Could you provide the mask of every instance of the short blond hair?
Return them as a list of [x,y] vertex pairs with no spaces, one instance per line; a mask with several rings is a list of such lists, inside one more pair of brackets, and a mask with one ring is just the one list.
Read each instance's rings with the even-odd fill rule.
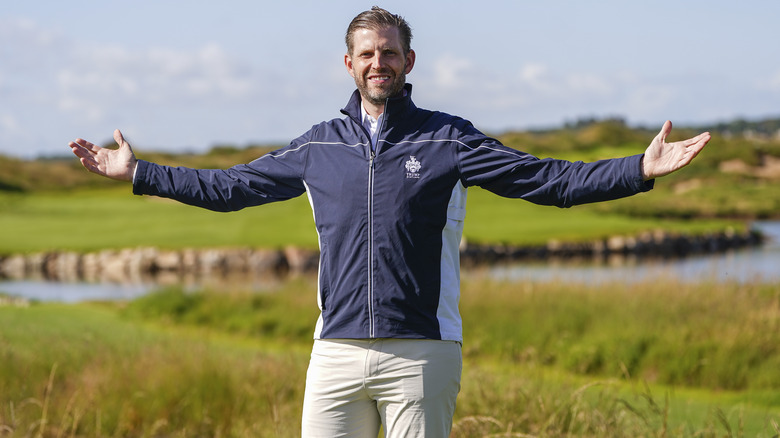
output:
[[354,33],[359,29],[367,29],[376,30],[394,27],[398,29],[400,34],[402,46],[405,54],[408,54],[411,49],[412,30],[404,18],[399,15],[393,14],[377,6],[373,6],[371,10],[365,11],[357,15],[351,22],[348,27],[345,38],[348,54],[352,53],[354,42]]

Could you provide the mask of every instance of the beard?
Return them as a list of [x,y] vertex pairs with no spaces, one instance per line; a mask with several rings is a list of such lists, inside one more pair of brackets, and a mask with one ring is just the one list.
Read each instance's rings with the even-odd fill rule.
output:
[[[387,99],[393,97],[400,95],[404,87],[406,78],[406,73],[402,71],[399,75],[395,75],[389,72],[392,77],[392,82],[381,87],[371,86],[368,79],[368,73],[364,76],[355,76],[355,82],[362,98],[375,105],[384,105]],[[369,74],[375,74],[378,72],[372,72]],[[382,71],[377,73],[386,73]]]

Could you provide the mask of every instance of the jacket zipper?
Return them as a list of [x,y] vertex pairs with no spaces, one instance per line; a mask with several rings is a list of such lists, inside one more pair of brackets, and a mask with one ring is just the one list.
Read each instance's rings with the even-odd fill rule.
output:
[[374,175],[374,163],[375,153],[372,148],[370,152],[368,183],[368,289],[368,293],[369,331],[369,338],[375,338],[373,299],[374,278],[373,261],[373,249],[374,245],[373,238],[373,197]]
[[361,120],[351,115],[349,116],[363,131],[366,135],[368,139],[369,154],[368,171],[367,217],[367,240],[368,244],[367,265],[367,300],[369,324],[368,331],[369,338],[375,338],[373,295],[374,270],[373,269],[373,249],[374,245],[373,238],[373,196],[374,174],[374,160],[376,155],[372,145],[372,138],[371,134],[362,124]]
[[376,337],[375,330],[375,320],[373,300],[374,292],[374,271],[373,267],[374,253],[374,235],[373,216],[374,197],[373,193],[374,187],[374,163],[378,150],[380,138],[387,118],[387,111],[389,100],[388,98],[385,103],[385,111],[377,128],[376,143],[372,143],[372,138],[369,132],[370,159],[369,160],[369,172],[368,229],[369,237],[368,241],[369,257],[369,278],[368,293],[369,327],[369,335],[372,339]]
[[[377,130],[376,144],[373,143],[371,133],[364,129],[369,139],[369,153],[368,198],[367,204],[368,208],[368,281],[367,294],[369,318],[369,338],[375,338],[375,321],[373,297],[374,297],[374,276],[373,261],[374,257],[373,253],[374,249],[373,211],[374,199],[373,193],[374,185],[374,162],[378,148],[379,138],[388,115],[384,114]],[[389,98],[385,105],[385,109],[387,109]],[[362,127],[362,122],[357,124]]]

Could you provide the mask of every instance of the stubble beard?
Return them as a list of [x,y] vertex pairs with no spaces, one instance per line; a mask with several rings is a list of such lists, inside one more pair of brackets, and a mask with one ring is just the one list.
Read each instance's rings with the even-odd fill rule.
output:
[[[368,74],[357,79],[355,81],[362,98],[374,105],[383,106],[388,98],[399,96],[404,88],[406,76],[405,72],[401,72],[400,74],[395,76],[390,88],[373,88],[369,87]],[[376,72],[371,72],[371,74],[376,74]]]

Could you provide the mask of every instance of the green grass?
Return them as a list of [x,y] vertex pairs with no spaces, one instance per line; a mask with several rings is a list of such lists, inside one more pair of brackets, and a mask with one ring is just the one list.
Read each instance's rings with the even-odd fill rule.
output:
[[227,214],[208,211],[159,198],[133,196],[128,185],[120,188],[101,190],[84,190],[73,192],[22,194],[0,194],[0,253],[26,253],[52,249],[86,251],[108,248],[151,246],[166,248],[199,247],[252,246],[275,248],[289,245],[315,248],[317,243],[311,210],[305,197]]
[[[770,437],[780,433],[780,294],[778,285],[689,285],[662,281],[637,285],[628,290],[621,285],[594,286],[551,283],[512,284],[471,278],[463,286],[462,306],[465,331],[463,384],[456,411],[454,436],[473,437],[500,434],[547,437],[635,436],[705,436]],[[313,279],[300,278],[263,294],[243,292],[185,292],[173,288],[126,303],[36,304],[26,307],[0,306],[0,436],[234,436],[298,436],[304,378],[316,310]]]
[[[463,312],[466,342],[464,353],[468,356],[494,356],[508,361],[539,366],[553,366],[574,374],[616,378],[626,375],[658,383],[715,390],[780,390],[780,291],[776,284],[707,284],[689,285],[661,279],[629,288],[622,284],[598,285],[527,283],[521,285],[472,279],[465,286],[461,301]],[[780,396],[776,396],[773,403],[780,404]],[[476,288],[480,293],[469,292]]]
[[85,305],[69,306],[49,304],[26,308],[0,308],[0,356],[0,435],[5,436],[119,436],[126,437],[149,436],[295,436],[299,428],[295,418],[299,417],[307,352],[293,347],[281,352],[270,351],[249,340],[229,339],[215,332],[155,328],[120,319],[114,310]]
[[[317,241],[311,209],[305,196],[286,201],[230,213],[217,213],[159,198],[133,196],[129,185],[99,190],[81,190],[69,192],[0,193],[0,254],[23,253],[52,250],[94,251],[98,249],[149,246],[174,249],[188,247],[254,247],[277,248],[289,245],[316,249]],[[692,221],[632,218],[626,215],[604,213],[595,206],[582,206],[566,209],[538,206],[523,201],[501,198],[478,188],[469,190],[468,213],[464,234],[467,241],[484,243],[543,244],[552,239],[568,241],[597,239],[616,234],[635,234],[643,230],[662,229],[697,233],[734,227],[744,227],[739,221],[705,220]]]
[[[129,185],[91,175],[83,169],[75,158],[27,161],[0,156],[0,255],[55,250],[93,251],[98,249],[149,246],[166,248],[230,246],[279,247],[290,245],[314,248],[317,244],[311,210],[305,197],[228,214],[211,212],[155,198],[132,196]],[[780,217],[780,197],[775,178],[723,173],[718,168],[724,161],[738,159],[751,166],[758,166],[765,157],[780,157],[780,142],[739,137],[727,138],[716,135],[696,160],[684,170],[658,180],[653,191],[625,199],[562,210],[552,207],[539,207],[523,201],[500,198],[477,188],[470,189],[465,235],[468,242],[542,245],[550,240],[573,241],[597,239],[616,234],[635,234],[646,230],[661,229],[694,233],[705,233],[732,227],[741,229],[748,220]],[[606,120],[576,128],[539,133],[507,133],[499,137],[505,144],[540,156],[587,161],[641,153],[657,131],[631,129],[618,120]],[[139,157],[163,164],[213,168],[223,168],[250,161],[272,149],[260,146],[241,148],[223,146],[201,155],[183,154],[141,153]],[[675,130],[671,140],[678,140],[696,133]]]
[[[468,242],[532,245],[544,244],[553,239],[566,242],[587,241],[600,239],[615,235],[636,235],[644,231],[662,229],[667,231],[697,234],[720,231],[730,227],[740,230],[744,229],[744,223],[736,220],[710,219],[688,220],[632,216],[629,208],[623,213],[612,213],[604,210],[603,204],[582,205],[566,209],[535,205],[525,201],[502,198],[479,188],[469,189],[464,235]],[[648,194],[640,194],[635,197],[611,202],[610,208],[621,208],[621,204],[631,199],[638,204],[646,203]]]

